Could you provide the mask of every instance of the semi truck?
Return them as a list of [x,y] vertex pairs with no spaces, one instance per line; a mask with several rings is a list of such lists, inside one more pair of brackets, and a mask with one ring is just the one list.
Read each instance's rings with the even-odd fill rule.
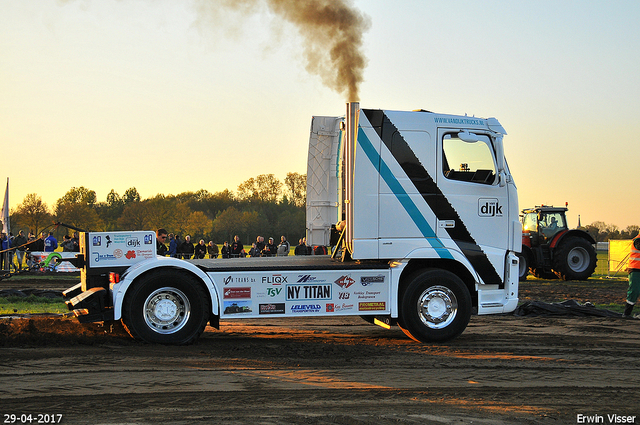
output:
[[65,291],[68,306],[81,322],[121,321],[133,338],[151,343],[184,345],[195,342],[208,324],[219,330],[221,322],[246,318],[269,318],[357,316],[386,328],[397,325],[412,339],[425,343],[451,340],[463,332],[472,316],[512,312],[518,304],[518,255],[522,245],[516,185],[504,158],[503,136],[507,134],[497,119],[439,114],[423,110],[399,111],[361,108],[359,103],[350,102],[344,116],[314,116],[311,123],[307,177],[307,237],[309,245],[333,246],[333,255],[319,255],[266,258],[204,259],[187,260],[157,256],[154,231],[83,232],[75,265],[81,269],[81,282]]

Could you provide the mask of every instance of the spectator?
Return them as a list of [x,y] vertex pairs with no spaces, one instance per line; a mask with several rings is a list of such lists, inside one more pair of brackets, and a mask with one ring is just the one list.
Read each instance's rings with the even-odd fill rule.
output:
[[49,235],[44,241],[44,251],[47,252],[53,252],[58,248],[58,244],[57,240],[53,235],[53,231],[49,231]]
[[277,255],[280,256],[288,256],[290,251],[290,243],[287,241],[285,235],[281,236],[281,241],[277,249]]
[[225,241],[221,250],[221,254],[223,259],[228,258],[230,258],[231,252],[229,245],[228,246],[228,241]]
[[163,228],[157,230],[156,235],[157,255],[162,256],[166,256],[166,255],[168,251],[167,246],[166,247],[165,242],[167,238],[167,231]]
[[177,245],[175,236],[172,232],[168,235],[169,237],[169,246],[168,253],[169,257],[175,258],[177,255]]
[[244,248],[242,242],[241,244],[240,239],[238,235],[236,235],[235,234],[233,243],[231,245],[231,256],[235,258],[240,257],[242,252]]
[[28,242],[27,238],[24,234],[24,230],[20,230],[18,235],[14,241],[14,246],[16,249],[16,255],[18,266],[19,272],[22,268],[22,265],[27,242]]
[[40,252],[44,251],[45,243],[45,239],[47,235],[46,232],[42,232],[40,238],[37,239],[33,242],[28,245],[28,250],[34,252]]
[[209,258],[217,258],[218,256],[219,250],[217,244],[215,244],[211,241],[210,240],[207,246],[207,251],[209,255]]
[[262,256],[268,257],[272,257],[277,255],[277,247],[274,243],[274,239],[273,238],[269,238],[269,240],[262,251]]
[[63,252],[74,252],[74,244],[72,238],[68,235],[64,235],[63,238],[63,242],[59,245],[63,248]]
[[176,246],[176,258],[182,258],[182,242],[180,236],[176,234],[175,236]]
[[194,253],[195,253],[194,258],[199,259],[204,259],[205,256],[207,252],[207,247],[204,242],[205,241],[201,239],[197,245],[195,246]]
[[296,256],[303,255],[310,255],[310,251],[308,246],[306,244],[306,240],[305,238],[301,238],[300,240],[299,238],[299,245],[294,249],[294,253]]
[[252,242],[252,247],[249,252],[249,256],[252,257],[258,257],[261,255],[261,251],[259,250],[258,249],[255,242],[253,244]]
[[195,251],[193,243],[191,243],[191,239],[190,235],[186,235],[188,236],[185,236],[185,240],[181,245],[182,247],[181,251],[183,260],[184,259],[190,259],[194,255],[194,251]]
[[262,252],[265,246],[264,239],[265,238],[261,236],[257,236],[256,241],[256,250],[257,248],[258,252]]
[[74,252],[80,252],[79,240],[79,236],[78,232],[74,232],[73,235],[73,237],[71,239],[74,245],[73,253]]

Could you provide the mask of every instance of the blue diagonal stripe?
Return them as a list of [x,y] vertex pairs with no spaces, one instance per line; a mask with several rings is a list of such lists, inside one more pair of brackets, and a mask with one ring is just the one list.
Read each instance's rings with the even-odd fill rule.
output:
[[393,174],[388,166],[376,150],[362,129],[363,128],[359,128],[358,137],[358,141],[370,161],[384,181],[394,194],[428,242],[436,251],[441,258],[453,259],[453,257],[447,248],[445,248],[441,240],[437,236],[425,218],[420,212],[416,205]]

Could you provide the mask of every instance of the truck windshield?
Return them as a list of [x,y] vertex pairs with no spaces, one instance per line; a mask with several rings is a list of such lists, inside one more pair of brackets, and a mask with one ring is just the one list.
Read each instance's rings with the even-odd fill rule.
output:
[[476,183],[489,184],[493,184],[495,180],[496,170],[494,159],[488,139],[475,142],[466,142],[457,137],[455,134],[446,134],[443,139],[443,172],[446,178],[450,179]]

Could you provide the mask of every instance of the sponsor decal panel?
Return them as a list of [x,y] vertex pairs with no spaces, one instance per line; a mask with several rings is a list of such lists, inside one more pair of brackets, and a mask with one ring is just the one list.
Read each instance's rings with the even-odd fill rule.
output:
[[286,301],[312,300],[332,300],[331,284],[308,285],[294,284],[286,285]]
[[386,302],[382,301],[378,301],[376,302],[359,302],[358,305],[358,310],[361,311],[377,311],[386,310]]
[[224,299],[236,299],[251,298],[251,287],[229,287],[224,289]]
[[285,303],[270,303],[266,304],[259,304],[259,314],[285,314],[286,312]]

